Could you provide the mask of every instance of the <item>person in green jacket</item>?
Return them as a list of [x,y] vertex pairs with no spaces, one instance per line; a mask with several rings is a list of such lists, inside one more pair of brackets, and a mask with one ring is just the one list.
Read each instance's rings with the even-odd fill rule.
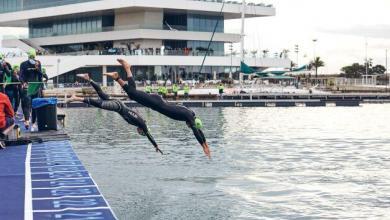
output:
[[165,85],[161,87],[161,94],[163,98],[166,98],[168,93],[168,89],[167,89],[166,85]]
[[219,93],[219,97],[221,100],[224,92],[224,86],[221,82],[218,87]]
[[178,92],[179,88],[177,84],[173,84],[172,89],[172,91],[174,95],[174,100],[177,100]]
[[148,84],[147,86],[146,84],[145,91],[145,92],[149,94],[152,93],[152,87]]
[[189,94],[190,88],[188,84],[185,84],[184,87],[184,93],[185,99],[188,99],[189,98]]

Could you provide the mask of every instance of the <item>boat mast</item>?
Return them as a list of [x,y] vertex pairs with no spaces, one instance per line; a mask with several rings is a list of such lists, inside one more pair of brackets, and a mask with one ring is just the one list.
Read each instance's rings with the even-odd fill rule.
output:
[[[242,0],[242,4],[241,19],[241,52],[241,61],[244,62],[245,54],[244,44],[245,30],[245,14],[246,4],[245,0]],[[241,84],[243,81],[243,73],[240,72],[240,76],[239,79]]]

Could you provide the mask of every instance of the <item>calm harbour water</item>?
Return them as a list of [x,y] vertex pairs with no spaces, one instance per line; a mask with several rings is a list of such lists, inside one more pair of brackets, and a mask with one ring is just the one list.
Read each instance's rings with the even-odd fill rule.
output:
[[366,105],[356,108],[331,107],[325,108],[226,108],[194,109],[204,122],[205,127],[204,131],[212,151],[212,160],[207,159],[190,131],[184,123],[171,120],[150,110],[138,109],[147,121],[156,140],[166,155],[162,156],[154,152],[152,145],[143,137],[136,134],[135,127],[128,125],[120,116],[115,113],[94,109],[63,109],[67,114],[67,130],[71,136],[73,145],[80,158],[94,178],[119,219],[287,219],[354,219],[363,218],[390,219],[390,105]]

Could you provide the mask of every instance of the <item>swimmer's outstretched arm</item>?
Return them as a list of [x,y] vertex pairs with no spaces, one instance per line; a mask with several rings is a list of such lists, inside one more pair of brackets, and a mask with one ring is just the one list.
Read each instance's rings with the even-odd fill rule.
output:
[[204,135],[202,131],[201,130],[196,128],[194,124],[193,126],[191,123],[190,127],[192,130],[194,134],[194,135],[199,143],[202,147],[205,154],[210,158],[211,158],[211,153],[209,147],[207,143]]
[[156,152],[160,152],[163,156],[163,153],[159,148],[153,137],[147,129],[146,128],[146,132],[144,129],[144,132],[149,141],[150,141],[155,148]]

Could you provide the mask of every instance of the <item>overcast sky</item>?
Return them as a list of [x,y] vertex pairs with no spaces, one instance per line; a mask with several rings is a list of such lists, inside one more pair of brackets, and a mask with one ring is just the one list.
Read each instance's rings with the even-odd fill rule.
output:
[[[386,48],[390,48],[390,0],[268,0],[260,1],[256,0],[251,2],[264,2],[273,4],[276,8],[276,16],[272,17],[248,19],[246,23],[246,48],[251,50],[254,48],[259,48],[259,50],[268,49],[271,51],[280,51],[285,48],[291,50],[290,57],[296,63],[296,54],[293,52],[295,43],[300,46],[299,63],[303,64],[313,58],[314,50],[313,39],[318,39],[315,47],[316,55],[321,57],[325,61],[326,66],[322,71],[329,73],[334,73],[339,71],[342,66],[350,64],[354,62],[364,62],[365,57],[366,39],[368,43],[368,57],[373,59],[374,64],[380,64],[385,65],[385,53]],[[232,29],[239,28],[239,21],[232,21],[226,26]]]
[[[368,57],[373,59],[375,64],[380,64],[385,65],[385,49],[390,47],[390,0],[259,0],[247,0],[247,2],[253,2],[258,3],[262,2],[273,4],[276,8],[276,16],[272,17],[258,18],[251,18],[246,21],[246,48],[249,50],[257,49],[260,51],[266,49],[272,52],[279,52],[284,49],[290,49],[290,58],[296,63],[296,55],[294,52],[294,45],[298,44],[300,48],[299,59],[299,65],[307,63],[313,56],[314,50],[313,39],[319,39],[315,45],[316,51],[316,55],[321,57],[325,61],[326,67],[321,70],[327,73],[335,73],[339,71],[342,66],[350,64],[354,62],[363,62],[365,58],[365,43],[367,38],[368,46]],[[227,32],[239,32],[240,24],[239,20],[227,22],[226,29]],[[0,28],[0,34],[19,34],[21,30],[5,28]]]

